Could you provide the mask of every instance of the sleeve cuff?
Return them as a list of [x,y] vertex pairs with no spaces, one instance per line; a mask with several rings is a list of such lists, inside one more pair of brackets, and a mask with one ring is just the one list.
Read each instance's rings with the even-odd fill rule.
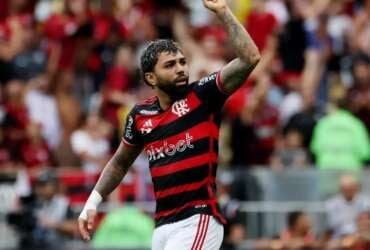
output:
[[136,145],[129,142],[124,138],[122,136],[122,142],[126,145],[130,147],[132,147],[136,146]]
[[217,74],[216,79],[216,83],[217,87],[222,94],[226,95],[230,95],[225,89],[221,80],[221,72],[220,70]]

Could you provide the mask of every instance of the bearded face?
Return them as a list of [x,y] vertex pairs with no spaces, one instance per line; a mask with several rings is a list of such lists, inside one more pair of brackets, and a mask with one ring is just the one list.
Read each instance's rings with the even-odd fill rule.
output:
[[146,78],[149,83],[155,88],[157,88],[164,92],[168,95],[174,100],[181,97],[185,94],[188,87],[189,74],[189,70],[187,62],[183,54],[179,50],[177,53],[165,52],[160,53],[157,64],[154,68],[154,71],[146,74]]

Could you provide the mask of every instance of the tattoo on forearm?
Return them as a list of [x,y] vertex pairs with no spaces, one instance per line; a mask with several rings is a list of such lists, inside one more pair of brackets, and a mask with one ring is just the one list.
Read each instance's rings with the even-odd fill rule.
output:
[[235,17],[230,10],[223,12],[220,16],[221,21],[223,22],[228,32],[230,42],[239,58],[243,61],[247,62],[251,61],[251,57],[257,53],[258,55],[258,50],[255,44],[250,36],[240,22]]
[[222,78],[225,90],[229,93],[232,93],[244,83],[247,77],[254,68],[258,62],[260,57],[258,49],[254,42],[248,33],[241,24],[229,9],[219,14],[219,17],[223,23],[229,35],[229,40],[238,58],[234,60],[224,67],[222,71]]
[[127,172],[128,171],[128,167],[122,162],[122,157],[118,155],[119,156],[114,156],[108,163],[104,169],[95,187],[96,190],[104,197],[110,194],[120,183]]
[[132,163],[140,152],[141,150],[140,148],[132,150],[132,149],[128,150],[124,150],[124,152],[119,149],[117,151],[110,160],[105,167],[94,189],[99,192],[104,198],[111,193],[120,183],[128,171]]

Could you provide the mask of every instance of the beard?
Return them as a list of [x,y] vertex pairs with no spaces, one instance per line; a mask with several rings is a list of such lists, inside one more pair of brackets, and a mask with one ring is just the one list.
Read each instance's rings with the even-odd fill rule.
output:
[[186,78],[185,81],[186,84],[178,85],[176,85],[180,82],[184,82],[184,80],[178,81],[180,80],[176,80],[171,82],[164,82],[164,81],[157,84],[157,87],[164,92],[173,100],[177,100],[183,98],[188,91],[189,87],[188,82],[188,78]]

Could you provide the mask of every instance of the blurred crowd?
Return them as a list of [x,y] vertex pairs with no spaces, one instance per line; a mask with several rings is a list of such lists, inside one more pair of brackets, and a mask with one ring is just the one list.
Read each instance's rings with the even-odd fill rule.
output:
[[[0,5],[0,174],[19,174],[20,170],[32,176],[38,176],[46,169],[69,171],[76,170],[91,174],[98,174],[120,142],[125,116],[136,102],[154,94],[151,89],[141,81],[139,66],[139,56],[148,41],[159,38],[171,38],[179,42],[190,64],[190,82],[218,70],[234,57],[227,35],[217,18],[207,11],[199,0],[1,0]],[[314,168],[323,169],[362,170],[370,161],[370,0],[229,0],[230,6],[255,41],[262,54],[262,60],[242,88],[231,96],[225,106],[223,114],[220,164],[233,169],[250,169],[256,166],[267,166],[273,170]],[[361,210],[351,222],[358,224],[350,234],[369,241],[369,211]],[[290,239],[307,219],[304,214],[298,212],[289,215],[289,230],[281,235],[282,239]],[[244,238],[243,229],[237,226],[229,242]],[[133,171],[145,173],[145,164],[138,162]],[[313,235],[304,233],[304,242],[312,242]],[[367,243],[352,249],[370,249]],[[366,236],[362,237],[362,231],[366,231]],[[273,242],[277,248],[280,243]]]
[[[142,83],[138,66],[138,57],[148,41],[158,38],[172,38],[180,43],[191,65],[190,79],[196,80],[221,68],[235,55],[227,42],[227,35],[216,18],[203,7],[201,1],[128,0],[124,1],[51,0],[33,1],[1,1],[0,24],[1,140],[1,170],[24,166],[31,171],[44,166],[78,166],[89,172],[99,171],[119,142],[125,115],[135,102],[151,95],[151,90]],[[370,149],[368,136],[370,111],[370,27],[370,2],[349,0],[330,1],[300,0],[243,0],[233,0],[230,5],[256,42],[263,55],[263,59],[244,86],[230,98],[224,110],[222,163],[239,167],[251,167],[257,165],[269,165],[275,169],[313,165],[322,168],[361,169],[370,159]]]
[[[350,174],[345,174],[340,177],[339,185],[340,191],[325,201],[325,224],[326,228],[319,233],[314,231],[314,223],[312,215],[302,210],[292,211],[286,215],[286,228],[283,228],[278,235],[272,239],[260,239],[254,242],[253,249],[303,249],[342,250],[346,249],[351,250],[366,250],[370,249],[370,197],[361,191],[361,186],[355,177]],[[234,242],[234,247],[238,245],[237,241]],[[229,249],[236,249],[232,247]]]

